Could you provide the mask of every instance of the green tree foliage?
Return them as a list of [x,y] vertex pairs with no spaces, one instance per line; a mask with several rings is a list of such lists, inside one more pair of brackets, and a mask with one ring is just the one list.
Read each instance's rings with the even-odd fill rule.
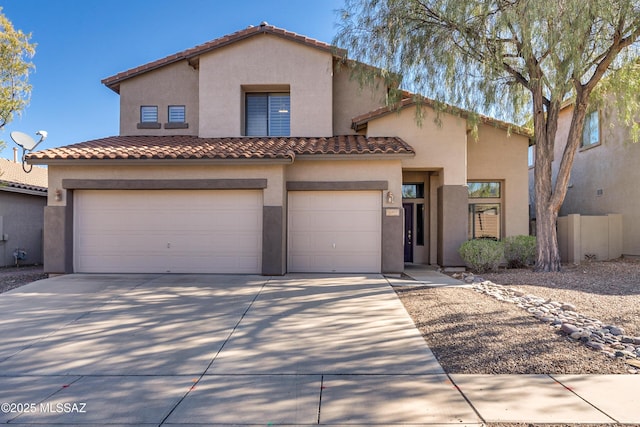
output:
[[[535,268],[540,271],[558,271],[561,265],[554,224],[565,196],[574,156],[579,146],[586,114],[596,103],[614,99],[619,115],[630,126],[635,137],[639,137],[637,118],[640,102],[640,75],[638,39],[640,35],[640,0],[346,0],[335,43],[347,49],[354,60],[379,67],[384,75],[400,79],[402,87],[432,98],[442,104],[446,103],[474,111],[480,111],[501,119],[524,123],[528,117],[532,121],[536,142],[535,191],[538,246]],[[574,107],[568,137],[556,142],[559,111],[570,100]],[[552,166],[555,142],[563,144],[557,177],[552,179]],[[357,74],[366,83],[370,68],[360,67]],[[391,96],[390,103],[398,100]]]
[[29,101],[31,90],[28,80],[30,71],[34,66],[30,61],[35,53],[35,46],[29,43],[30,35],[14,28],[11,22],[2,12],[0,7],[0,129],[12,121],[15,115],[23,111]]

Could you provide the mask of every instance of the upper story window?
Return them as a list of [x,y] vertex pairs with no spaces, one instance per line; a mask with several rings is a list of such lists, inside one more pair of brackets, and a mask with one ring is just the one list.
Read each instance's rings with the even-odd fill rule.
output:
[[159,129],[161,126],[158,120],[158,107],[156,106],[144,105],[140,107],[140,121],[137,126],[138,129]]
[[188,128],[188,124],[186,121],[186,107],[183,105],[168,105],[167,116],[168,122],[164,124],[165,129],[184,129]]
[[528,164],[529,168],[530,168],[534,167],[535,163],[535,145],[530,145],[528,148]]
[[158,106],[141,106],[140,113],[140,123],[158,123]]
[[246,93],[245,116],[245,136],[290,136],[290,93]]
[[170,105],[168,108],[168,123],[184,123],[186,115],[185,110],[185,105]]
[[600,134],[599,115],[597,110],[587,114],[585,118],[585,122],[583,130],[582,141],[581,147],[590,147],[596,145],[600,143]]

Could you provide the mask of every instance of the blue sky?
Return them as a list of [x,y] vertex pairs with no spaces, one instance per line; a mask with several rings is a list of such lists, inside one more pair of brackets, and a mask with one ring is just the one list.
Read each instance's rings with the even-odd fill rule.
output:
[[326,42],[331,42],[335,34],[337,18],[335,11],[342,6],[343,0],[111,0],[107,2],[94,0],[5,0],[0,3],[2,11],[16,28],[33,35],[31,41],[37,44],[34,62],[36,68],[30,79],[33,89],[30,103],[24,113],[0,131],[0,139],[7,143],[0,157],[12,158],[14,145],[9,136],[10,131],[17,130],[30,134],[37,140],[35,132],[42,129],[49,133],[49,137],[37,149],[62,146],[97,138],[119,134],[119,96],[99,82],[104,78],[202,43],[265,21],[272,25]]

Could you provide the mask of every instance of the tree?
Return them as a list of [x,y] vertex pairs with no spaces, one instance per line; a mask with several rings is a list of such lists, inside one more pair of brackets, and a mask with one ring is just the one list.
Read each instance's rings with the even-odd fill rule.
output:
[[19,30],[15,30],[12,24],[2,12],[0,7],[0,129],[12,121],[15,115],[20,113],[29,102],[31,87],[28,82],[29,72],[34,67],[30,60],[35,52],[35,46],[29,42],[31,36]]
[[[386,76],[403,76],[402,85],[415,92],[431,97],[437,101],[519,122],[532,117],[536,148],[535,179],[537,250],[536,271],[559,271],[561,266],[555,226],[558,214],[565,197],[575,153],[579,147],[586,115],[596,103],[613,98],[620,114],[634,130],[633,134],[638,138],[638,124],[633,121],[640,109],[638,90],[627,90],[640,82],[638,39],[640,35],[640,0],[406,0],[347,0],[341,14],[336,44],[348,49],[353,59],[379,67]],[[565,141],[555,141],[559,113],[565,102],[573,102],[574,108],[569,134]],[[555,143],[565,144],[559,170],[554,182],[551,169]],[[366,79],[367,68],[362,66],[360,76]],[[390,97],[390,104],[398,100]]]

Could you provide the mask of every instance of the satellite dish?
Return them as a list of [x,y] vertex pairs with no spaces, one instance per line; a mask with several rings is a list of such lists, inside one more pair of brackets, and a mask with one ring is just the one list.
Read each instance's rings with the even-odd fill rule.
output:
[[36,142],[31,136],[22,132],[16,131],[11,131],[10,136],[15,143],[23,149],[22,164],[24,172],[30,173],[31,169],[27,170],[25,164],[25,158],[27,153],[35,149],[37,145],[38,145],[47,138],[47,132],[41,130],[36,133],[36,135],[40,135],[40,140]]
[[11,131],[10,135],[14,142],[22,148],[28,151],[33,150],[37,144],[35,140],[29,135],[25,133],[17,131]]

